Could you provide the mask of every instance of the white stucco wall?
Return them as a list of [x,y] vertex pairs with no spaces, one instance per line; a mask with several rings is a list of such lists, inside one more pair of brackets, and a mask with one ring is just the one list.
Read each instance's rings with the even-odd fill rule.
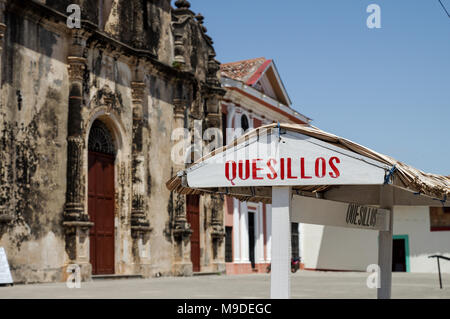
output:
[[[375,231],[361,230],[306,224],[301,224],[301,231],[302,259],[305,264],[305,268],[317,269],[365,271],[368,265],[377,263],[378,247],[377,238],[379,233]],[[429,259],[428,255],[440,254],[450,257],[450,231],[430,232],[429,207],[394,207],[394,235],[408,235],[409,243],[409,259],[411,272],[418,272],[437,273],[437,264],[435,259]],[[441,272],[450,273],[450,261],[441,261]]]
[[303,254],[302,259],[306,268],[332,270],[366,270],[367,266],[377,262],[377,240],[378,232],[365,230],[341,228],[328,226],[305,224],[301,224],[301,232],[303,233],[302,252]]
[[[437,263],[436,259],[429,259],[428,256],[438,254],[450,257],[450,231],[430,231],[429,207],[396,207],[394,213],[394,235],[408,235],[409,239],[410,267],[411,272],[437,272]],[[441,272],[450,273],[450,261],[441,260]]]

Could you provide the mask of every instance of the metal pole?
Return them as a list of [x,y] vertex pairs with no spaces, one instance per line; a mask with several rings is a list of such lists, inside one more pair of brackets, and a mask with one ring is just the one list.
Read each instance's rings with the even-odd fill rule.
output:
[[440,259],[441,258],[437,257],[438,270],[439,276],[440,289],[443,289],[442,282],[441,274],[440,265]]
[[291,198],[291,187],[272,187],[272,234],[271,265],[271,299],[290,299],[290,266],[291,256],[290,252],[291,248],[290,239],[290,233],[291,229],[290,222]]

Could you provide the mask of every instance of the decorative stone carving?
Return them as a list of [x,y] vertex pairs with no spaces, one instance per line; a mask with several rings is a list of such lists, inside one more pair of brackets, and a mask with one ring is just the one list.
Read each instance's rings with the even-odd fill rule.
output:
[[143,152],[143,128],[144,124],[143,113],[143,107],[142,103],[145,96],[145,83],[141,82],[131,82],[133,110],[133,139],[132,154],[133,158],[132,177],[132,199],[131,228],[133,238],[137,238],[144,239],[143,235],[152,230],[146,216],[145,209],[146,203],[145,198],[145,162]]
[[89,220],[88,216],[84,212],[84,186],[83,178],[79,177],[83,175],[83,160],[84,140],[79,136],[70,136],[68,139],[68,152],[67,185],[65,211],[65,220],[72,221]]
[[191,5],[189,1],[185,0],[178,0],[175,2],[175,6],[179,9],[189,9]]
[[186,101],[185,101],[181,99],[175,99],[173,100],[174,110],[174,114],[175,120],[184,120],[185,114],[185,109]]
[[221,114],[219,113],[210,113],[207,115],[205,129],[210,128],[221,128]]
[[143,101],[145,97],[145,83],[141,82],[133,82],[131,83],[132,95],[132,102],[135,104],[141,104]]
[[220,69],[220,62],[218,62],[215,58],[216,54],[212,49],[209,54],[208,67],[207,81],[208,85],[212,86],[217,88],[220,87],[220,82],[218,76],[218,72]]
[[189,42],[189,34],[185,31],[187,31],[189,26],[189,22],[193,20],[195,14],[189,9],[191,4],[185,0],[179,0],[175,2],[176,8],[173,12],[173,21],[174,51],[174,61],[173,66],[178,69],[181,70],[185,68],[187,62],[186,58],[186,46],[190,45]]
[[86,65],[86,59],[82,57],[77,57],[71,56],[68,59],[69,80],[74,81],[83,82]]
[[121,98],[118,93],[114,92],[107,84],[100,89],[96,93],[92,99],[89,107],[98,106],[108,106],[108,112],[115,111],[120,115],[123,110],[123,106],[121,100]]
[[175,217],[174,221],[173,234],[175,239],[179,240],[189,238],[192,233],[191,225],[188,223],[186,214],[185,203],[185,196],[177,193],[175,201]]
[[184,38],[182,34],[176,33],[174,31],[174,52],[175,58],[174,56],[175,65],[176,67],[176,63],[183,65],[185,64],[185,57],[184,59],[185,51],[185,47]]

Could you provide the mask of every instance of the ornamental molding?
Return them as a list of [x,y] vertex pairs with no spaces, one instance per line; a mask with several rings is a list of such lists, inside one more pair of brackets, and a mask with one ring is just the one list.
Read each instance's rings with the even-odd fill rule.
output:
[[69,79],[72,81],[78,81],[82,82],[84,78],[84,73],[86,68],[86,64],[87,60],[85,58],[81,57],[68,57],[68,65]]
[[142,103],[143,99],[144,101],[145,93],[146,84],[142,82],[131,82],[132,104],[133,103]]

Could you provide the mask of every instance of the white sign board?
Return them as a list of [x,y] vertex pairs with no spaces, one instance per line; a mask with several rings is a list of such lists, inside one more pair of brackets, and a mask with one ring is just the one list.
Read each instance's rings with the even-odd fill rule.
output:
[[291,218],[292,222],[333,226],[339,227],[352,228],[371,230],[385,231],[389,229],[389,210],[368,206],[363,206],[355,204],[350,204],[320,199],[311,198],[294,195],[292,201],[292,205]]
[[13,280],[10,271],[9,265],[7,259],[6,253],[3,247],[0,247],[0,284],[12,284]]
[[198,164],[187,169],[187,181],[189,186],[193,188],[222,187],[276,186],[315,185],[380,185],[384,183],[385,172],[390,168],[382,163],[317,139],[293,132],[286,132],[280,135],[274,130],[265,135],[252,137],[247,141],[223,152],[215,155]]

